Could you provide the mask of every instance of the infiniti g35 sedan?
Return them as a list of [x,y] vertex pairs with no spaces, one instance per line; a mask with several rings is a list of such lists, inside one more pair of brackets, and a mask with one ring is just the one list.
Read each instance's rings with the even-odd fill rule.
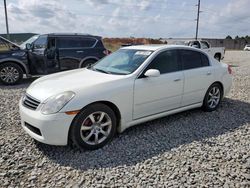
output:
[[224,96],[229,92],[232,82],[232,72],[230,66],[219,62],[205,53],[198,49],[185,46],[157,45],[153,46],[147,45],[143,46],[135,46],[125,47],[106,57],[99,61],[91,67],[54,74],[42,77],[33,82],[28,88],[25,95],[21,99],[19,104],[22,128],[33,138],[43,143],[55,145],[63,145],[72,144],[80,148],[91,149],[96,149],[101,147],[108,143],[117,132],[122,132],[127,128],[134,125],[168,115],[187,110],[201,107],[205,111],[212,111],[216,110]]

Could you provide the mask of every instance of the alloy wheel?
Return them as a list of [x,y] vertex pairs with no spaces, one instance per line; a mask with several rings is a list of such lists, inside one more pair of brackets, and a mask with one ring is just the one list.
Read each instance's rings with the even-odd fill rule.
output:
[[104,112],[99,111],[97,112],[91,113],[91,114],[87,116],[83,122],[80,129],[80,135],[83,141],[88,144],[91,145],[96,145],[101,143],[106,140],[106,139],[109,135],[111,131],[112,126],[112,122],[111,119],[108,114]]
[[3,68],[0,73],[1,80],[2,80],[7,83],[12,83],[16,82],[19,78],[19,72],[15,67],[9,66],[7,66]]
[[214,108],[219,104],[220,100],[220,94],[221,96],[220,91],[220,89],[216,86],[214,86],[214,88],[213,86],[209,92],[208,97],[208,102],[207,100],[208,105],[210,108]]

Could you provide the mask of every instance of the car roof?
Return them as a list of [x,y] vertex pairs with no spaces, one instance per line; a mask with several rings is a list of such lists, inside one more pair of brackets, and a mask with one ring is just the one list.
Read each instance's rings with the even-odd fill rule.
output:
[[144,50],[155,51],[165,49],[188,49],[192,50],[201,51],[195,48],[183,45],[174,45],[160,44],[156,44],[154,45],[137,45],[125,47],[121,48],[124,49],[129,49],[140,50]]
[[89,34],[83,33],[49,33],[47,34],[41,34],[44,35],[53,36],[57,37],[58,36],[81,36],[88,37],[103,38],[101,36],[97,36]]

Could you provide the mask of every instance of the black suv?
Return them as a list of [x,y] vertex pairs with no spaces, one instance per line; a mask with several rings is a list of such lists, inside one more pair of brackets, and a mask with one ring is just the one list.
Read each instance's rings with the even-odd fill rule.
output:
[[92,64],[110,53],[103,45],[101,37],[97,36],[82,34],[59,34],[51,33],[53,34],[36,35],[31,38],[19,46],[1,37],[0,40],[0,80],[3,84],[10,85],[16,84],[22,80],[24,73],[28,77],[35,75],[44,75],[57,72],[79,68],[85,67],[90,64]]

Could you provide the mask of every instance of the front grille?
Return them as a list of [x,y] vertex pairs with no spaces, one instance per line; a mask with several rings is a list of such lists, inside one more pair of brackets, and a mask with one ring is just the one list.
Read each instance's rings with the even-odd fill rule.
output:
[[36,110],[40,103],[40,101],[37,101],[39,100],[33,98],[30,96],[26,94],[23,101],[23,105],[28,108],[34,110]]
[[31,131],[40,136],[42,136],[40,129],[37,128],[31,125],[26,122],[23,124]]

